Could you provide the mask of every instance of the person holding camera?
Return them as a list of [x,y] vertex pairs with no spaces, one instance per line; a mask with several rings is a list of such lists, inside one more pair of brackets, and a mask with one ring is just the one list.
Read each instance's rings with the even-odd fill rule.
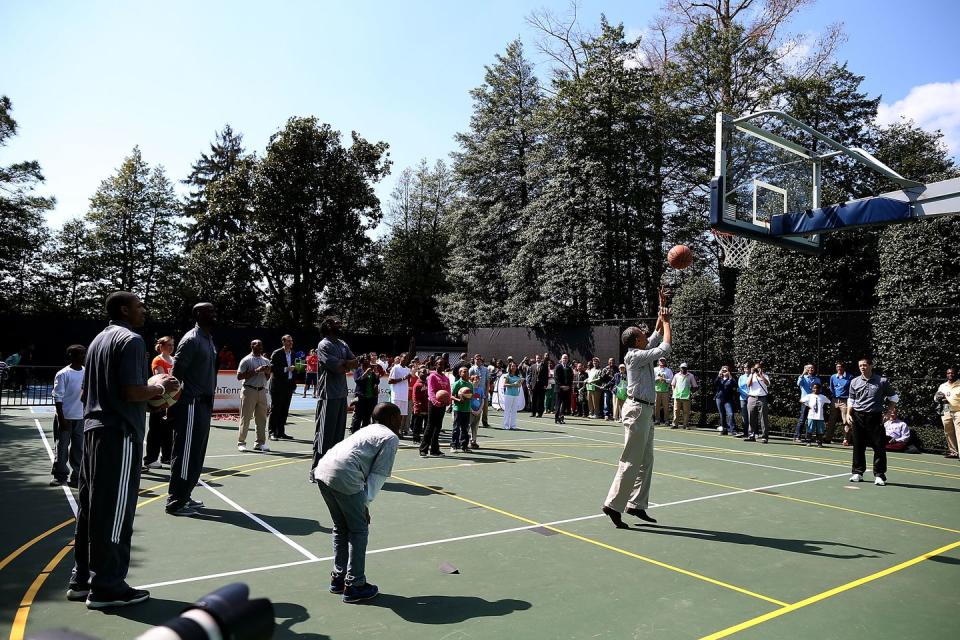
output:
[[960,440],[960,380],[957,379],[955,369],[951,367],[946,370],[946,381],[939,386],[935,399],[940,407],[942,424],[948,447],[944,457],[952,459],[958,459],[958,440]]
[[748,387],[748,399],[747,403],[751,433],[744,441],[755,442],[759,431],[763,445],[768,443],[769,433],[769,379],[763,371],[763,362],[758,362],[752,369],[747,381]]
[[719,423],[718,430],[724,435],[736,436],[736,426],[733,409],[733,404],[736,392],[736,382],[731,375],[729,367],[725,365],[720,369],[714,382],[715,390],[715,401],[719,415]]

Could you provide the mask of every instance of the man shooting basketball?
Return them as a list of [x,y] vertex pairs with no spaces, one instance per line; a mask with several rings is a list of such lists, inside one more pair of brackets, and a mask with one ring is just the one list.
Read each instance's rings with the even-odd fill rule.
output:
[[655,330],[648,337],[646,328],[630,327],[623,332],[621,341],[628,350],[624,360],[627,370],[627,383],[628,397],[624,404],[621,414],[625,430],[625,443],[616,474],[602,509],[617,528],[628,528],[621,518],[624,512],[648,522],[657,522],[645,513],[648,503],[653,463],[653,414],[655,399],[655,385],[654,366],[660,358],[670,353],[672,336],[669,310],[665,305],[667,299],[661,290],[659,315]]

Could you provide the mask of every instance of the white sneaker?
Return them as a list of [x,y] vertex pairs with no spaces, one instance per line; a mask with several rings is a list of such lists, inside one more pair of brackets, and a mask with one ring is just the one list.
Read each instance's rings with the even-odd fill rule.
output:
[[885,486],[885,480],[882,476],[877,476],[874,481],[874,484],[878,486]]
[[239,452],[246,452],[247,450],[247,448],[245,444],[239,444],[237,448]]
[[855,473],[850,476],[849,481],[850,482],[861,482],[863,481],[863,477],[861,474]]
[[254,450],[257,451],[266,452],[270,451],[269,446],[265,443],[263,444],[255,444],[254,446]]

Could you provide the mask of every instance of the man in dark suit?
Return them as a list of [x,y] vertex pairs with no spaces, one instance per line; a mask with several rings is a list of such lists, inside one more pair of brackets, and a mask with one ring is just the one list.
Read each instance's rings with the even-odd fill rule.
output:
[[542,418],[544,413],[546,390],[549,378],[549,353],[544,353],[542,359],[537,363],[535,371],[533,375],[532,398],[532,410],[531,417],[535,417]]
[[270,382],[271,412],[269,418],[269,436],[271,440],[293,439],[284,431],[289,411],[292,395],[296,388],[294,356],[292,351],[293,341],[291,335],[283,335],[282,340],[282,347],[274,351],[271,356],[271,377]]
[[554,377],[556,389],[556,400],[555,423],[562,424],[565,422],[564,416],[565,412],[569,407],[573,380],[573,370],[569,363],[569,358],[567,354],[563,354],[554,371]]

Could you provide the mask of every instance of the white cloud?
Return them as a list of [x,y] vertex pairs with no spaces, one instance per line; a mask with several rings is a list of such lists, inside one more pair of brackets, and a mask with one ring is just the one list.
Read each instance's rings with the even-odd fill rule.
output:
[[896,122],[901,118],[913,120],[918,126],[930,131],[940,129],[944,135],[944,141],[952,155],[960,157],[960,79],[952,82],[931,83],[913,87],[906,97],[891,104],[881,102],[878,109],[877,122],[882,125],[888,125]]

